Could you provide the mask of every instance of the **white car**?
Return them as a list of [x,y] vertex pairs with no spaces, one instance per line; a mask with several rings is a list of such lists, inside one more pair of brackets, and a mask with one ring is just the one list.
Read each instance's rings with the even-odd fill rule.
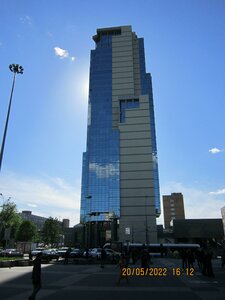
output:
[[39,253],[40,253],[44,250],[46,249],[44,248],[36,248],[35,250],[31,251],[31,255],[34,256],[35,256]]
[[105,249],[106,255],[111,258],[115,257],[113,258],[119,258],[121,255],[121,253],[113,250],[111,249]]
[[97,258],[97,259],[101,258],[101,253],[102,249],[100,248],[93,248],[90,253],[90,254],[93,258]]

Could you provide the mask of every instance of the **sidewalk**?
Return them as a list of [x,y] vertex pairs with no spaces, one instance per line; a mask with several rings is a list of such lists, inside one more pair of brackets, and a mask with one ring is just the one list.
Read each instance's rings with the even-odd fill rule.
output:
[[[76,299],[87,300],[117,300],[125,298],[131,300],[159,299],[174,300],[178,299],[187,300],[220,300],[225,299],[225,268],[222,269],[218,261],[213,261],[215,276],[213,279],[205,277],[197,270],[194,276],[189,276],[183,275],[181,276],[173,275],[171,271],[173,268],[180,267],[180,260],[164,258],[153,258],[153,263],[150,267],[156,270],[155,274],[159,273],[159,268],[164,268],[168,271],[165,276],[156,275],[152,276],[130,276],[128,285],[124,279],[119,285],[116,284],[119,276],[119,269],[112,265],[106,265],[103,269],[98,265],[75,265],[71,264],[67,265],[60,264],[42,265],[42,289],[38,294],[36,299],[51,300],[72,300]],[[0,278],[1,300],[21,300],[27,299],[32,289],[30,276],[32,268],[30,267],[6,269],[4,273],[0,269]],[[140,264],[137,264],[133,267],[139,268]]]

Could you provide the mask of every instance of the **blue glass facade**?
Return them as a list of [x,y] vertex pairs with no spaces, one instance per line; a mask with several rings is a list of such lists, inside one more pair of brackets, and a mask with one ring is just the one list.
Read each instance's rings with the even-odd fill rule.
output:
[[112,37],[107,35],[102,37],[100,41],[96,44],[96,49],[91,51],[90,81],[89,90],[89,111],[87,137],[87,150],[83,157],[82,191],[81,196],[81,221],[102,221],[108,219],[109,213],[119,217],[120,215],[119,158],[119,130],[112,130]]
[[[95,38],[96,45],[96,49],[91,51],[89,91],[87,140],[86,151],[83,155],[80,221],[84,222],[109,220],[110,214],[117,218],[120,218],[120,134],[119,129],[112,129],[112,117],[113,113],[112,108],[112,35],[120,35],[120,30],[110,31],[103,32]],[[160,215],[160,207],[159,184],[157,158],[154,112],[152,90],[151,78],[150,74],[146,73],[145,66],[144,43],[142,38],[138,39],[139,51],[140,82],[141,94],[149,96],[150,128],[152,149],[155,205],[156,209],[156,215]],[[126,109],[139,108],[140,104],[137,96],[132,97],[120,97],[119,104],[119,116],[118,123],[126,123],[125,114]]]

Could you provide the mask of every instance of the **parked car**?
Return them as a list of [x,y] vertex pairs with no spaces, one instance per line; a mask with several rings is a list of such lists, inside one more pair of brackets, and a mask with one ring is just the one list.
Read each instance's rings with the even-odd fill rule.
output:
[[94,258],[100,259],[101,257],[102,248],[93,248],[90,252],[90,256]]
[[63,248],[59,248],[57,251],[60,257],[64,258],[66,253],[67,252],[69,248],[67,247],[61,247]]
[[44,248],[36,248],[35,250],[31,251],[31,255],[33,256],[37,256],[36,255],[46,249]]
[[58,261],[60,256],[59,256],[58,252],[53,249],[49,249],[47,250],[43,250],[42,253],[42,260],[46,261],[50,261],[54,259]]
[[[89,249],[88,252],[88,257],[91,257],[91,249]],[[86,249],[83,253],[83,257],[87,257],[86,253]]]
[[72,249],[70,253],[69,257],[73,258],[77,258],[82,257],[83,253],[82,250],[78,249]]
[[2,250],[0,254],[1,256],[10,257],[23,257],[23,253],[15,249],[4,249],[6,250]]
[[116,258],[116,259],[120,258],[121,254],[120,252],[115,251],[111,249],[105,249],[105,250],[107,257],[111,258],[109,259]]

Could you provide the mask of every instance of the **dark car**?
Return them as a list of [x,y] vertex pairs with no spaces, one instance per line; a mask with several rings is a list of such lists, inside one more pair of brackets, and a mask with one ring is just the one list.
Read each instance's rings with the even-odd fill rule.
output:
[[57,250],[57,251],[60,257],[65,258],[65,256],[66,252],[70,249],[68,247],[64,247]]
[[60,256],[57,251],[49,249],[50,250],[43,250],[42,253],[42,260],[45,261],[49,262],[50,261],[54,259],[58,261]]
[[15,249],[6,249],[2,251],[1,252],[1,256],[8,257],[23,257],[23,253]]
[[44,248],[36,248],[36,249],[31,251],[31,255],[33,256],[37,256],[36,255],[46,249]]
[[73,258],[77,258],[82,257],[83,253],[82,250],[78,249],[72,249],[72,251],[70,253],[69,257]]

